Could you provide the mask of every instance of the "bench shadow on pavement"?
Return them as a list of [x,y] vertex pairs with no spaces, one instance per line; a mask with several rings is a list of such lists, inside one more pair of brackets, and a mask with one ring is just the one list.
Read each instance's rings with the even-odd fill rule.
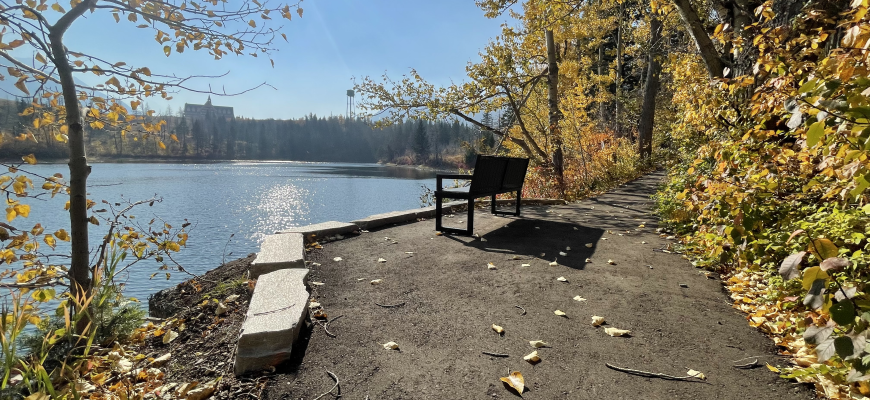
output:
[[[540,258],[551,262],[555,260],[561,265],[574,269],[585,270],[586,258],[591,258],[596,247],[589,248],[584,245],[588,243],[596,244],[605,232],[603,229],[593,228],[568,220],[560,221],[554,216],[539,219],[539,213],[528,213],[523,209],[524,216],[519,218],[509,217],[501,217],[505,223],[498,228],[488,231],[476,229],[475,233],[480,235],[485,241],[473,237],[444,234],[445,237],[484,252],[519,256],[523,258]],[[569,256],[560,256],[559,252],[565,252]],[[568,246],[571,251],[565,251]]]

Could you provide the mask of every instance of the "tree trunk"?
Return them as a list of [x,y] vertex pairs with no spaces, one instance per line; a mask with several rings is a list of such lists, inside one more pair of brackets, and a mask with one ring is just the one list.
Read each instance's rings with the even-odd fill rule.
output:
[[723,72],[725,65],[703,25],[697,13],[692,6],[690,0],[672,0],[677,9],[686,28],[692,37],[704,62],[709,74],[711,78],[720,78],[726,76]]
[[563,158],[562,140],[559,123],[562,117],[558,102],[558,66],[552,30],[547,30],[545,34],[547,48],[548,64],[548,95],[549,117],[549,128],[552,140],[553,149],[552,162],[554,172],[561,194],[564,195]]
[[655,101],[659,86],[659,81],[660,65],[656,58],[661,32],[661,22],[653,15],[650,22],[650,29],[651,33],[646,82],[643,95],[643,103],[638,128],[638,139],[639,153],[642,159],[647,159],[651,156],[652,146],[652,138],[655,114]]
[[616,52],[616,64],[615,99],[615,105],[614,126],[616,137],[623,137],[622,127],[620,121],[622,114],[621,92],[623,77],[623,42],[624,36],[623,25],[624,3],[620,3],[618,17]]
[[[84,141],[83,121],[75,84],[63,40],[63,35],[73,21],[94,4],[95,0],[85,0],[61,17],[51,29],[49,34],[52,57],[62,88],[68,128],[69,161],[70,177],[69,183],[70,205],[69,211],[70,217],[71,257],[69,275],[71,295],[81,301],[91,296],[91,273],[89,263],[88,227],[87,202],[87,179],[91,169],[87,162]],[[90,323],[90,316],[86,314],[77,322],[76,331],[82,334]]]

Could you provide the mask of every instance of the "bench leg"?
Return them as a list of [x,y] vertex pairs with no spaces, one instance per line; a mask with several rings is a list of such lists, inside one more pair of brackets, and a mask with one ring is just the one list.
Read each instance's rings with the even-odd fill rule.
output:
[[436,196],[436,200],[435,203],[436,208],[435,213],[436,231],[442,231],[442,204],[443,200],[440,196]]
[[469,235],[473,235],[473,226],[474,204],[474,199],[469,199],[468,202],[468,209],[467,234]]
[[522,189],[519,189],[517,192],[516,203],[516,214],[515,214],[518,218],[520,215],[520,211],[521,201]]
[[492,195],[491,200],[491,212],[492,214],[496,214],[496,195]]

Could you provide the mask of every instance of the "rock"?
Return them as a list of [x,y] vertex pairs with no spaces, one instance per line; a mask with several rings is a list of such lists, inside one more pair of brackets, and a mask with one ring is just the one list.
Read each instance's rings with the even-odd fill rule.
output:
[[262,275],[259,279],[248,309],[238,342],[234,371],[238,375],[276,365],[290,358],[291,352],[308,312],[309,294],[304,283],[308,273],[308,269],[284,269]]
[[250,268],[251,278],[256,278],[263,274],[269,273],[278,270],[289,268],[305,268],[304,257],[304,242],[302,234],[298,233],[284,233],[282,234],[270,235],[266,236],[260,248],[261,249],[256,258],[252,263]]

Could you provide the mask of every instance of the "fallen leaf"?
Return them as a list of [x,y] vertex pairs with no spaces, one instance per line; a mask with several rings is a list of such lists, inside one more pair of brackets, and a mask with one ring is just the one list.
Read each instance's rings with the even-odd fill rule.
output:
[[687,373],[688,376],[690,376],[698,378],[704,380],[706,379],[706,377],[702,372],[689,369]]
[[487,266],[488,269],[492,270],[496,270],[498,268],[492,263],[488,263]]
[[554,313],[555,315],[565,317],[567,318],[566,314],[560,310],[555,310]]
[[594,247],[594,244],[592,243],[588,243],[584,245],[586,246],[584,247],[590,248]]
[[776,367],[769,365],[771,364],[766,363],[765,366],[771,371],[776,373],[780,373],[780,370]]
[[177,338],[179,334],[178,333],[171,330],[169,330],[163,335],[163,339],[162,340],[164,344],[167,344],[171,342]]
[[562,276],[557,278],[557,281],[562,282],[568,282],[567,278],[566,278]]
[[518,394],[522,395],[524,388],[524,380],[522,374],[518,371],[514,371],[507,377],[501,377],[500,380],[508,385],[515,390]]
[[533,351],[533,352],[523,357],[524,360],[533,364],[540,362],[541,360],[539,356],[537,351]]
[[637,227],[641,228],[645,228],[645,224],[641,224]]
[[565,256],[569,255],[568,254],[564,252],[559,252],[559,255],[564,257]]
[[566,251],[570,251],[571,249],[571,248],[569,245],[567,248],[566,246]]
[[584,302],[588,300],[578,295],[573,298],[573,300],[580,302]]
[[641,244],[647,244],[647,242],[646,241],[642,241]]
[[382,283],[382,279],[377,279],[370,281],[370,284],[374,285],[378,285],[378,284]]
[[434,235],[438,236],[442,236],[442,233],[440,232],[436,232],[436,234]]
[[612,259],[610,259],[606,262],[611,265],[616,265],[616,261],[615,263]]
[[224,303],[220,302],[219,302],[216,309],[216,315],[221,315],[225,314],[228,310],[228,308]]
[[533,341],[529,341],[530,345],[535,348],[549,347],[548,346],[548,344],[542,341],[538,340],[531,340]]
[[500,326],[493,324],[492,327],[493,330],[499,334],[503,334],[504,332],[504,328]]
[[518,255],[514,255],[512,258],[512,260],[521,260],[522,258]]
[[407,251],[409,252],[405,252],[405,254],[415,254],[415,252],[413,252]]
[[380,258],[376,261],[379,263],[386,263],[387,260],[383,258]]
[[608,240],[608,238],[602,238],[602,240]]
[[153,367],[157,367],[161,366],[170,360],[171,356],[171,352],[166,354],[153,360],[150,365]]
[[605,321],[604,317],[596,316],[592,316],[592,325],[596,327],[600,326],[605,323]]
[[521,267],[530,267],[530,264],[522,264]]
[[557,261],[558,260],[554,260],[554,261],[549,263],[550,266],[557,266],[559,265]]
[[226,303],[228,303],[236,301],[240,296],[236,294],[237,295],[231,295],[227,297],[224,301]]
[[320,303],[315,301],[311,301],[309,304],[309,308],[311,309],[321,307],[321,305]]
[[577,227],[572,228],[575,230],[579,230],[579,228]]
[[322,286],[326,284],[322,282],[321,282],[311,282],[311,284],[317,286]]
[[622,330],[617,328],[611,327],[609,328],[605,328],[604,331],[609,335],[613,337],[618,337],[630,334],[630,330]]
[[382,345],[386,349],[391,350],[395,350],[399,349],[399,345],[395,342],[391,341]]
[[343,260],[341,257],[336,257],[333,259],[335,262],[339,262]]
[[588,263],[592,263],[592,260],[590,258],[586,258],[585,262]]

